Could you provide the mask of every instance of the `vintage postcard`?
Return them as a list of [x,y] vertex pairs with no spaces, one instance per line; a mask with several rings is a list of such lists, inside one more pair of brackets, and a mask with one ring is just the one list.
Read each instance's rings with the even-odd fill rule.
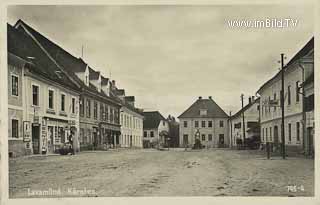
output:
[[5,201],[51,199],[70,199],[103,198],[107,204],[109,198],[124,198],[130,200],[145,198],[156,200],[160,197],[198,198],[235,200],[227,203],[237,203],[236,197],[251,199],[264,198],[298,200],[306,199],[310,203],[316,203],[316,135],[317,119],[315,100],[315,47],[316,25],[320,22],[315,17],[316,3],[310,0],[307,4],[293,3],[238,4],[234,3],[218,4],[117,4],[89,5],[70,4],[32,5],[10,4],[5,6],[4,28],[5,50],[2,81],[5,86],[2,96],[5,102],[1,153],[7,164],[7,171],[2,173]]

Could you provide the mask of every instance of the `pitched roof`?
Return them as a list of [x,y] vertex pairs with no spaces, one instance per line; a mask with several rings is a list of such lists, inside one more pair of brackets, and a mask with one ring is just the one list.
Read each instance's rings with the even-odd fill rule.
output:
[[114,91],[117,96],[124,96],[125,94],[125,90],[123,89],[115,89]]
[[[48,39],[21,20],[19,19],[16,24],[15,27],[20,24],[24,27],[25,27],[27,31],[31,33],[31,34],[41,45],[58,64],[63,67],[63,68],[84,90],[94,94],[97,96],[101,97],[106,98],[110,101],[116,103],[120,103],[116,99],[108,96],[103,92],[99,92],[95,86],[91,84],[90,83],[89,87],[85,85],[83,81],[78,78],[75,74],[77,72],[85,72],[87,65],[81,58],[77,58],[72,55],[59,46]],[[24,29],[19,27],[18,29],[24,32]]]
[[93,70],[90,66],[89,69],[89,80],[95,80],[99,79],[100,72]]
[[61,70],[43,51],[30,36],[26,34],[26,33],[16,29],[12,25],[7,24],[7,34],[8,52],[9,52],[25,60],[30,62],[30,57],[33,57],[32,63],[29,64],[30,72],[35,73],[60,84],[79,91],[79,87],[72,82],[69,77],[64,74]]
[[238,111],[238,112],[231,116],[231,119],[233,119],[239,116],[239,115],[247,110],[253,105],[260,100],[260,97],[258,97],[258,98],[254,100],[251,104],[248,104]]
[[[221,107],[219,107],[217,103],[212,99],[199,99],[191,105],[188,109],[179,116],[177,117],[180,118],[228,118],[228,115],[223,111]],[[200,115],[200,110],[202,109],[207,110],[207,115],[204,116]]]
[[[310,51],[314,49],[314,37],[313,37],[306,43],[303,48],[299,50],[289,62],[283,68],[285,72],[291,68],[293,68],[290,65],[294,64],[296,61],[302,58],[307,55]],[[277,72],[275,76],[270,79],[261,86],[257,92],[258,93],[263,89],[267,87],[267,85],[281,75],[281,70]]]
[[302,83],[302,86],[304,86],[308,85],[312,83],[314,83],[314,72],[313,72],[309,75],[311,76],[307,76],[309,77]]
[[109,81],[109,79],[104,77],[105,76],[101,76],[101,84],[104,85],[108,85]]
[[158,128],[159,125],[161,120],[167,120],[158,112],[160,111],[153,111],[149,112],[143,112],[144,118],[143,125],[143,129],[153,129]]

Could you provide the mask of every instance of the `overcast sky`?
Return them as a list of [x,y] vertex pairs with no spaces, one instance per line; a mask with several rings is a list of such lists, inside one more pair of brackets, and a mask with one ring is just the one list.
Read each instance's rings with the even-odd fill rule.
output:
[[[84,45],[84,60],[95,69],[101,71],[103,75],[115,79],[118,87],[126,89],[126,95],[136,95],[136,105],[147,110],[158,110],[166,117],[169,113],[177,117],[186,109],[200,96],[206,97],[211,96],[227,113],[239,111],[241,105],[240,94],[245,94],[245,105],[250,95],[254,95],[260,86],[274,75],[279,67],[278,61],[282,51],[288,56],[288,61],[313,35],[313,5],[285,6],[259,6],[239,5],[237,6],[17,6],[8,8],[8,22],[13,25],[19,18],[77,57],[81,56],[81,46]],[[272,18],[289,18],[298,20],[297,27],[281,28],[228,28],[228,20],[242,19],[249,20]]]

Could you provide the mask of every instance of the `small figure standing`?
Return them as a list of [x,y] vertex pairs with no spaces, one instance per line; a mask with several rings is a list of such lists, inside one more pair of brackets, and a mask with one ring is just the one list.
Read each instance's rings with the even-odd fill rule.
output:
[[69,148],[70,146],[70,152],[73,156],[75,153],[73,143],[73,137],[74,133],[72,130],[69,136],[69,140],[68,138],[70,144]]

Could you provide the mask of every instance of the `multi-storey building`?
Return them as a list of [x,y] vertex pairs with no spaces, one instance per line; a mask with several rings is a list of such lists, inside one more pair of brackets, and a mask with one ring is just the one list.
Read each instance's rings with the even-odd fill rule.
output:
[[210,95],[208,100],[201,97],[194,103],[184,112],[178,117],[180,122],[180,126],[179,130],[180,138],[179,142],[181,147],[194,145],[196,141],[196,139],[200,140],[202,145],[209,147],[225,147],[229,146],[229,128],[228,121],[229,117],[216,103]]
[[51,41],[22,21],[20,20],[15,25],[16,29],[20,30],[31,37],[46,55],[49,58],[60,68],[61,72],[70,77],[72,83],[73,82],[79,86],[81,91],[79,102],[80,106],[79,110],[80,118],[80,144],[83,149],[95,149],[111,147],[115,147],[119,144],[120,132],[120,124],[119,117],[121,104],[116,98],[112,97],[111,90],[112,86],[112,81],[104,77],[98,72],[91,68],[81,58],[77,58],[72,55],[56,44]]
[[143,144],[143,114],[142,110],[135,107],[135,97],[133,96],[125,96],[125,90],[123,89],[119,89],[115,86],[114,85],[113,94],[114,94],[120,99],[122,107],[121,106],[120,113],[121,134],[120,139],[120,146],[126,148],[142,148]]
[[[306,64],[304,63],[304,59],[313,59],[314,51],[314,39],[312,38],[284,67],[284,108],[285,118],[284,122],[285,142],[288,151],[303,151],[304,135],[303,103],[303,99],[300,88],[305,79],[309,77],[314,69],[312,63]],[[279,147],[280,143],[282,143],[281,136],[281,109],[280,105],[281,87],[281,70],[275,76],[262,85],[257,92],[260,96],[261,136],[262,143],[268,142],[272,142],[275,147]]]
[[260,104],[259,102],[260,98],[255,99],[254,95],[253,97],[249,97],[249,101],[248,104],[241,109],[236,113],[230,117],[230,142],[231,146],[236,146],[237,144],[237,140],[241,139],[243,143],[246,138],[260,138],[260,131],[259,112]]
[[305,132],[306,134],[304,146],[305,154],[308,155],[313,155],[314,157],[314,143],[315,141],[314,136],[315,130],[314,109],[314,73],[312,73],[305,81],[303,84],[304,92],[305,96],[304,101],[304,113],[306,121]]
[[68,137],[73,131],[74,135],[74,148],[79,151],[79,143],[78,139],[79,133],[79,110],[78,106],[80,89],[68,76],[64,74],[57,64],[46,55],[31,37],[24,32],[9,25],[7,26],[8,46],[8,86],[9,90],[8,94],[9,108],[8,112],[9,126],[9,154],[13,156],[28,154],[37,154],[56,153],[63,143],[68,141]]
[[143,112],[144,116],[143,125],[143,146],[144,148],[155,147],[159,147],[165,145],[167,139],[169,135],[169,125],[167,120],[157,111],[152,111],[148,112]]

